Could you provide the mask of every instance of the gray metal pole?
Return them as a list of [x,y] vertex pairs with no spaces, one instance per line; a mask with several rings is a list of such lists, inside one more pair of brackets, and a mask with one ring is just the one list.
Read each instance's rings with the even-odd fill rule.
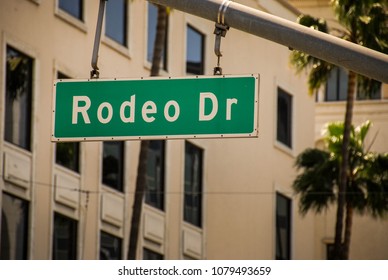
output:
[[105,8],[105,4],[107,0],[100,0],[98,15],[96,29],[95,37],[92,56],[91,63],[92,69],[91,74],[91,78],[99,78],[99,73],[98,71],[99,69],[97,65],[99,48],[101,37],[102,26]]
[[[231,27],[272,41],[286,46],[293,49],[302,51],[318,58],[348,69],[355,72],[388,84],[388,55],[383,54],[325,33],[314,30],[298,24],[264,12],[245,6],[235,2],[231,2],[225,13],[225,24]],[[216,22],[220,8],[224,0],[147,0],[154,3],[166,6]]]

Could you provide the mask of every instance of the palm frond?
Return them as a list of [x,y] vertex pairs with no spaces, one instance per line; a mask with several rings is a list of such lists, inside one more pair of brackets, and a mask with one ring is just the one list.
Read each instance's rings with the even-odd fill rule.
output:
[[343,122],[334,122],[326,124],[324,131],[324,139],[327,145],[329,151],[335,155],[335,156],[340,157],[342,148],[343,134],[344,130],[344,126]]
[[318,213],[325,209],[335,201],[335,188],[338,175],[337,163],[333,160],[328,152],[317,149],[307,149],[297,157],[295,165],[296,165],[298,169],[303,169],[303,172],[297,176],[293,183],[293,188],[296,194],[300,195],[299,208],[301,213],[305,214],[311,209]]
[[388,51],[388,12],[387,7],[384,7],[382,3],[374,3],[365,8],[364,14],[359,15],[357,19],[357,30],[358,34],[357,38],[357,42],[362,45],[380,52],[387,53]]
[[313,57],[303,52],[295,50],[293,50],[290,55],[290,63],[294,68],[295,66],[296,71],[298,74],[302,72],[304,70],[313,62],[310,61],[314,58]]
[[[290,64],[295,68],[297,73],[300,73],[304,70],[309,71],[308,78],[308,82],[309,94],[312,95],[322,86],[326,83],[330,75],[330,71],[334,68],[332,65],[324,61],[303,52],[296,50],[292,50],[290,57]],[[318,18],[313,17],[309,15],[301,15],[297,21],[300,24],[313,29],[321,32],[328,33],[328,27],[327,23],[324,19]]]
[[297,156],[296,160],[295,165],[298,169],[303,168],[307,169],[312,168],[314,168],[321,165],[329,160],[330,156],[328,152],[317,149],[308,148],[303,152]]
[[[356,207],[359,213],[363,214],[367,212],[371,214],[374,218],[383,217],[388,213],[388,154],[383,154],[369,153],[364,156],[364,161],[362,167],[353,180],[354,187],[350,190],[349,189],[350,198]],[[364,197],[356,197],[356,192],[362,192]]]
[[325,33],[328,33],[328,26],[326,20],[322,18],[316,18],[309,15],[303,14],[302,15],[298,17],[297,22],[302,25],[306,26]]
[[308,76],[308,84],[309,94],[312,95],[313,93],[324,85],[325,85],[330,76],[331,70],[333,69],[333,65],[328,63],[324,61],[320,61],[314,64],[313,64],[310,72]]
[[[299,209],[302,214],[306,214],[310,210],[319,213],[336,201],[338,184],[344,126],[343,122],[334,122],[326,124],[324,141],[328,149],[324,150],[309,148],[298,155],[295,162],[295,166],[300,172],[294,181],[292,187],[296,194],[300,196],[299,203]],[[368,213],[375,217],[381,217],[388,212],[388,154],[379,154],[367,151],[364,144],[367,135],[372,125],[371,121],[367,121],[355,127],[352,126],[351,130],[349,150],[349,165],[348,180],[345,194],[347,203],[360,214]]]
[[367,134],[372,125],[371,121],[368,120],[356,127],[354,131],[355,131],[354,136],[357,139],[355,139],[358,146],[363,148],[364,146],[364,142]]

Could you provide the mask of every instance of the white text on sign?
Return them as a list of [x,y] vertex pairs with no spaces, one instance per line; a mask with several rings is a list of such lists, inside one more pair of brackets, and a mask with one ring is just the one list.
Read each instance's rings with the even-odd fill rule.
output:
[[[219,106],[218,107],[219,102],[215,94],[208,92],[201,92],[199,95],[199,102],[198,121],[212,121],[217,114]],[[89,110],[92,104],[90,98],[87,96],[73,96],[72,117],[72,124],[79,124],[79,115],[83,119],[83,123],[87,124],[91,124],[89,114]],[[129,101],[125,101],[120,105],[119,112],[120,118],[123,123],[135,123],[136,94],[135,94],[130,97]],[[177,101],[173,100],[169,100],[164,106],[163,114],[165,119],[169,122],[174,122],[179,118],[180,112],[180,107]],[[97,113],[97,119],[100,123],[105,124],[109,123],[112,119],[114,114],[114,110],[112,106],[109,102],[103,102],[98,106]],[[141,114],[143,121],[150,123],[156,120],[155,115],[157,112],[158,108],[155,102],[150,100],[145,102],[142,106]],[[225,120],[232,120],[232,106],[238,103],[238,99],[234,98],[227,98],[225,102],[226,111]],[[205,108],[210,101],[211,109],[209,113],[206,113]],[[102,113],[106,110],[106,114]]]

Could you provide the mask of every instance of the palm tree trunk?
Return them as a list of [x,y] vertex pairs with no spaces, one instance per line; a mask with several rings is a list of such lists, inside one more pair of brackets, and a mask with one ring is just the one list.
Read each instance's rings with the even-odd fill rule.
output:
[[349,258],[349,253],[351,237],[351,230],[353,222],[353,208],[351,205],[347,204],[346,209],[345,229],[344,243],[343,246],[343,254],[342,258],[346,260],[350,259]]
[[[144,193],[146,189],[146,185],[147,161],[148,157],[149,141],[142,140],[141,143],[139,157],[137,178],[136,181],[136,185],[131,223],[128,254],[127,258],[130,260],[135,260],[137,256],[138,239],[139,235],[141,219],[142,208]],[[151,76],[158,76],[159,74],[160,64],[163,52],[166,32],[167,10],[164,6],[158,6],[157,32],[154,44],[154,48],[151,72]]]
[[137,250],[138,238],[140,230],[141,217],[142,207],[144,192],[146,188],[146,173],[149,141],[143,140],[141,142],[141,146],[139,156],[138,169],[137,173],[136,186],[135,190],[133,207],[132,212],[131,224],[129,241],[128,260],[135,260],[137,256]]
[[355,91],[356,87],[356,74],[350,70],[348,78],[348,89],[347,96],[345,117],[344,124],[344,131],[342,147],[342,152],[341,150],[342,158],[340,172],[339,184],[339,188],[337,210],[336,220],[335,235],[335,242],[334,255],[335,259],[343,259],[343,243],[342,245],[343,228],[344,212],[346,201],[346,189],[348,176],[349,150],[350,135],[351,129],[353,112]]
[[159,76],[159,74],[160,66],[163,54],[164,46],[165,46],[167,21],[167,9],[165,6],[161,6],[157,5],[158,9],[157,27],[154,45],[153,57],[152,61],[151,72],[151,76]]

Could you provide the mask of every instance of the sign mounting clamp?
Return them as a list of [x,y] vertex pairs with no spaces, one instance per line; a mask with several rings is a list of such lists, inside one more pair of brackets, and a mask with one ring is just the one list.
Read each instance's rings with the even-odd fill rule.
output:
[[217,21],[215,25],[214,35],[215,34],[216,35],[215,40],[215,44],[214,51],[217,57],[217,65],[214,69],[214,75],[222,75],[222,69],[220,66],[220,58],[222,55],[220,48],[221,44],[221,37],[225,37],[228,30],[229,30],[229,26],[225,24],[225,14],[228,8],[228,7],[232,1],[230,0],[224,0],[221,4],[218,11],[217,17]]

